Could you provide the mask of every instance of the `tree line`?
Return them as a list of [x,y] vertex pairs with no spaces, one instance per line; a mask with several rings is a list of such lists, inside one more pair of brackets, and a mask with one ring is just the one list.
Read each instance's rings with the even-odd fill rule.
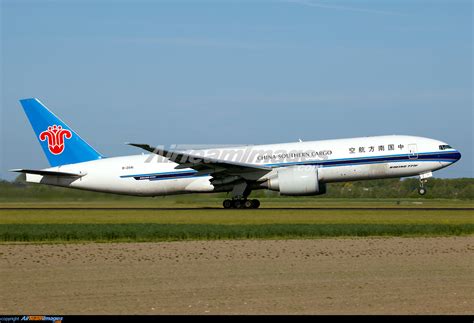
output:
[[[111,200],[134,199],[142,199],[139,197],[133,197],[63,188],[36,184],[26,183],[24,179],[24,175],[19,175],[16,180],[12,182],[0,180],[0,201],[16,201],[39,200],[53,201],[58,200]],[[327,184],[327,193],[321,197],[330,198],[415,198],[419,197],[417,190],[419,186],[419,180],[416,178],[409,178],[405,179],[387,179],[364,181],[359,181]],[[474,199],[474,178],[462,178],[448,179],[430,178],[425,186],[428,192],[423,198],[432,199],[459,199],[470,200]],[[278,193],[265,190],[253,191],[251,196],[256,197],[277,197]],[[214,196],[225,196],[224,192]]]

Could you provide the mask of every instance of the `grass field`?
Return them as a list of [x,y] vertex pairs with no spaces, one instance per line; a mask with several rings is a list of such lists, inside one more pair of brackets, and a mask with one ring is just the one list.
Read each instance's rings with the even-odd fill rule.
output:
[[254,210],[226,210],[218,208],[222,199],[207,198],[200,201],[180,199],[161,199],[147,200],[143,203],[118,202],[50,203],[0,203],[0,241],[13,242],[110,241],[152,241],[175,240],[216,239],[243,239],[308,238],[346,236],[416,236],[469,235],[474,233],[474,209],[471,201],[442,200],[344,200],[331,199],[314,201],[314,199],[262,199],[262,209]]
[[[373,208],[385,207],[412,208],[416,207],[423,208],[429,207],[436,208],[474,208],[474,200],[436,199],[367,199],[359,198],[353,199],[298,197],[280,197],[278,198],[259,198],[262,209],[269,208],[316,208],[321,207],[328,208],[332,207],[337,208],[352,208],[356,207]],[[55,202],[48,200],[41,202],[37,200],[29,202],[16,202],[0,201],[0,209],[7,207],[18,207],[53,208],[57,207],[80,208],[94,207],[113,208],[221,208],[224,197],[210,197],[207,195],[180,195],[176,196],[149,198],[140,198],[128,200],[93,200],[75,201],[62,200]]]
[[202,240],[225,239],[283,239],[334,237],[400,236],[437,236],[466,235],[474,233],[474,224],[445,225],[435,224],[410,225],[404,224],[273,224],[251,225],[223,225],[201,224],[167,224],[145,223],[141,224],[50,224],[0,225],[0,233],[1,241],[18,242],[54,242],[77,241],[144,241]]

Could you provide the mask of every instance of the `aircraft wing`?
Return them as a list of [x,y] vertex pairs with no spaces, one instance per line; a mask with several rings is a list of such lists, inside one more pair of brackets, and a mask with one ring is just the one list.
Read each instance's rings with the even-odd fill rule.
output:
[[253,173],[257,172],[262,173],[267,173],[273,169],[270,167],[237,162],[218,159],[195,155],[184,152],[168,150],[151,146],[144,144],[128,143],[128,145],[134,146],[162,156],[178,164],[176,169],[191,168],[201,173],[208,173],[215,179],[219,178],[225,182],[230,181],[236,177],[241,177],[246,173]]

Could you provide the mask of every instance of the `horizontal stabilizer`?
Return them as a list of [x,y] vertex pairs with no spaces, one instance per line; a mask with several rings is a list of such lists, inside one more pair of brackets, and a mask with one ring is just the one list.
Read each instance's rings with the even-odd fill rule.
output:
[[81,177],[86,175],[86,173],[77,174],[77,173],[64,172],[54,171],[42,170],[22,169],[13,169],[9,171],[16,172],[29,174],[33,174],[47,176],[51,176],[72,177]]

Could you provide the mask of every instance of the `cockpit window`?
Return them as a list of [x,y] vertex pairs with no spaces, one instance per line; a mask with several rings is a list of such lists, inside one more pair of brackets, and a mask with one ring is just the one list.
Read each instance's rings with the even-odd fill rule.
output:
[[440,145],[439,148],[439,150],[444,150],[453,148],[449,145]]

